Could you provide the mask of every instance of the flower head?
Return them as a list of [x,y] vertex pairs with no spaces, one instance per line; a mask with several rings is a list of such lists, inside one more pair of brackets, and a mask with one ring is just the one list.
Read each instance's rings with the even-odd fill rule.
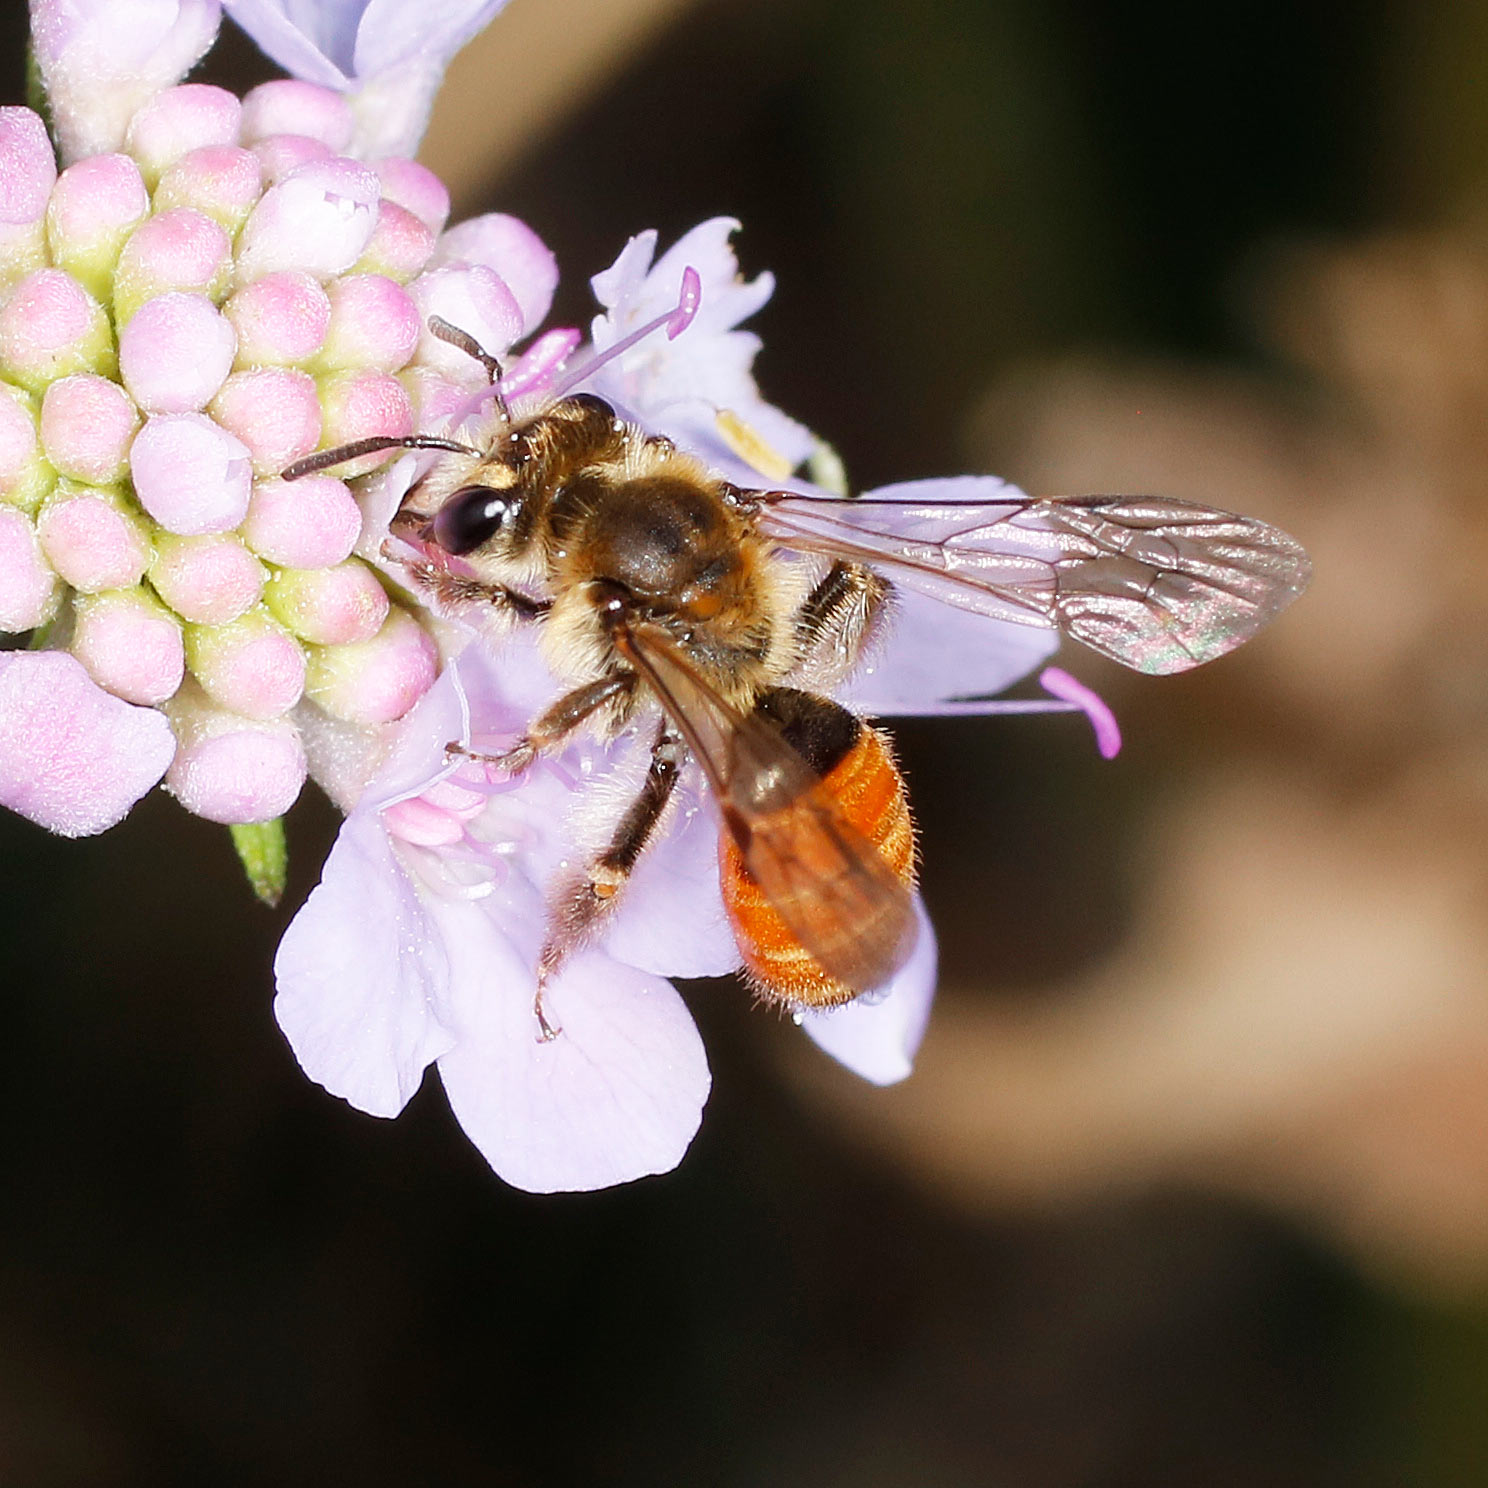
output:
[[[357,552],[364,520],[357,493],[342,478],[386,462],[387,455],[292,486],[277,477],[293,460],[354,438],[410,435],[462,389],[469,370],[424,329],[429,309],[459,305],[498,355],[542,318],[556,277],[551,256],[526,226],[501,217],[440,239],[449,199],[431,173],[407,158],[365,162],[347,155],[356,123],[341,93],[301,79],[267,84],[241,101],[220,89],[177,81],[215,34],[216,4],[35,2],[35,41],[68,163],[59,175],[40,119],[26,108],[0,111],[0,591],[0,626],[15,633],[45,627],[46,645],[71,653],[102,698],[160,711],[148,738],[175,737],[166,758],[135,729],[138,762],[112,746],[66,773],[77,798],[66,830],[99,830],[117,819],[124,785],[138,795],[161,778],[190,810],[223,822],[260,822],[280,815],[298,795],[308,764],[299,735],[309,706],[371,731],[401,717],[435,679],[435,639]],[[23,722],[53,717],[50,671],[12,665],[9,703]],[[0,770],[23,772],[24,750],[9,736],[0,743]],[[56,814],[23,791],[7,803],[50,824]],[[368,46],[387,33],[369,16],[362,34]]]
[[[544,961],[555,891],[592,857],[652,766],[653,714],[613,732],[575,733],[515,777],[491,769],[480,752],[512,744],[556,695],[552,655],[529,631],[504,637],[444,604],[390,535],[390,522],[429,466],[396,450],[482,444],[575,390],[599,396],[643,436],[664,436],[722,481],[810,490],[798,471],[818,442],[762,396],[751,373],[759,338],[737,327],[770,297],[773,279],[739,275],[728,218],[706,221],[657,257],[655,232],[640,233],[592,283],[601,308],[588,331],[544,326],[558,280],[555,258],[526,224],[497,213],[446,230],[448,192],[411,158],[442,65],[500,2],[227,0],[230,14],[295,75],[237,97],[181,79],[216,31],[215,0],[32,0],[37,50],[64,150],[60,175],[36,114],[0,109],[0,628],[32,633],[33,651],[0,654],[0,802],[61,834],[103,831],[159,779],[194,813],[239,826],[278,817],[311,774],[348,814],[320,882],[288,931],[276,962],[278,1019],[306,1071],[362,1110],[393,1116],[435,1063],[458,1119],[498,1174],[530,1190],[594,1188],[674,1167],[696,1131],[710,1076],[695,1025],[669,978],[727,974],[741,959],[719,877],[720,823],[696,763],[681,761],[674,790],[613,909],[554,960]],[[864,666],[830,665],[816,683],[859,711],[994,711],[962,695],[998,691],[1048,655],[1051,635],[977,618],[971,666],[959,652],[962,616],[908,593]],[[869,997],[794,1019],[828,1053],[877,1084],[908,1074],[933,996],[937,952],[924,907],[914,899],[914,950]],[[1094,695],[1052,670],[1045,685],[1062,701],[1005,706],[1086,708],[1109,745],[1115,734]],[[921,482],[899,493],[934,503],[950,482]]]

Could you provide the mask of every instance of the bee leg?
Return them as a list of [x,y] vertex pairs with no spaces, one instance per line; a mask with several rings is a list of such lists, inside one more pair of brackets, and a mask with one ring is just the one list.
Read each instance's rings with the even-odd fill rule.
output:
[[560,697],[537,717],[522,736],[508,749],[495,754],[476,751],[457,743],[446,745],[446,756],[463,758],[497,766],[512,776],[526,769],[544,752],[558,745],[581,724],[604,706],[629,695],[637,685],[634,673],[621,673],[604,677],[576,688]]
[[883,613],[891,588],[886,580],[864,565],[837,559],[802,603],[794,619],[799,658],[798,667],[813,675],[820,671],[832,681],[854,663]]
[[551,915],[549,936],[539,956],[536,1013],[545,1040],[550,1036],[542,1005],[543,988],[566,958],[614,905],[671,799],[685,755],[683,740],[665,720],[653,745],[647,775],[641,789],[617,825],[606,848],[591,863],[581,878],[562,892]]
[[535,620],[546,614],[551,607],[551,600],[532,598],[506,586],[452,573],[431,562],[406,562],[401,565],[411,588],[418,590],[437,609],[456,609],[476,605],[519,620]]

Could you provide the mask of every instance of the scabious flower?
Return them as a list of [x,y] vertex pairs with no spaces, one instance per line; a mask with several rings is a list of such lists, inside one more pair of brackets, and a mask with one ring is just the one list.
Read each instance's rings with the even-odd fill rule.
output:
[[[494,645],[474,638],[401,727],[395,752],[356,801],[315,891],[289,930],[277,959],[277,1016],[306,1070],[362,1110],[395,1115],[435,1063],[460,1123],[502,1178],[531,1190],[594,1188],[674,1167],[696,1131],[710,1080],[695,1026],[667,978],[715,976],[735,971],[741,958],[720,896],[717,817],[694,765],[602,934],[544,988],[545,1008],[562,1035],[540,1042],[533,1014],[536,969],[553,885],[598,847],[645,774],[650,732],[630,731],[609,747],[581,738],[513,780],[445,750],[455,740],[486,753],[508,747],[557,692],[528,632]],[[761,465],[788,472],[813,448],[813,437],[763,401],[748,369],[759,342],[734,326],[769,294],[769,278],[743,283],[728,238],[736,223],[720,218],[698,226],[653,264],[655,233],[640,234],[592,285],[606,312],[594,321],[587,354],[603,354],[650,325],[651,333],[574,384],[603,396],[646,430],[667,435],[749,485],[766,483]],[[883,648],[841,694],[863,710],[882,714],[1085,707],[1111,748],[1114,725],[1098,700],[1054,668],[1043,674],[1056,703],[954,702],[968,690],[997,692],[1039,664],[1056,644],[1048,632],[986,621],[907,594]],[[928,1014],[936,976],[935,939],[920,901],[916,949],[889,984],[845,1007],[795,1018],[817,1044],[866,1079],[885,1085],[908,1075]],[[915,482],[917,497],[1006,493],[990,478],[968,493],[961,482]],[[758,430],[769,429],[792,453],[770,447]],[[968,649],[946,650],[966,623]]]
[[[514,740],[557,689],[528,633],[493,642],[468,615],[431,614],[401,564],[388,525],[428,458],[375,453],[290,481],[286,467],[360,439],[481,435],[495,415],[485,367],[434,331],[447,321],[504,364],[501,392],[520,416],[561,391],[589,390],[741,484],[807,488],[796,472],[820,448],[811,433],[763,400],[750,371],[759,340],[739,327],[772,293],[772,279],[739,277],[728,218],[706,221],[656,258],[656,234],[640,233],[592,283],[601,310],[588,331],[544,327],[558,277],[553,255],[524,223],[497,213],[445,230],[449,199],[437,179],[411,159],[439,73],[452,51],[500,7],[492,0],[437,7],[400,0],[228,0],[228,9],[294,76],[247,95],[178,81],[216,32],[213,0],[32,0],[37,52],[63,153],[60,174],[41,120],[27,109],[0,110],[0,628],[32,634],[33,650],[0,653],[0,802],[61,834],[103,831],[159,780],[193,812],[242,828],[279,817],[310,773],[348,815],[319,883],[286,934],[276,965],[278,1020],[308,1074],[364,1111],[396,1115],[435,1063],[458,1119],[499,1175],[529,1190],[594,1188],[674,1167],[695,1132],[710,1080],[697,1029],[669,978],[727,974],[740,960],[719,891],[717,819],[692,765],[615,912],[544,990],[559,1036],[539,1042],[533,1016],[536,963],[553,883],[591,852],[646,770],[648,741],[576,739],[514,780],[445,751],[452,740],[486,751]],[[995,693],[1039,664],[1055,644],[1050,634],[962,615],[906,594],[882,647],[837,694],[861,712],[896,713],[1085,708],[1109,753],[1115,728],[1098,700],[1053,668],[1043,674],[1052,703],[965,703],[965,693]],[[934,993],[935,939],[921,904],[916,950],[886,988],[834,1012],[796,1017],[819,1045],[869,1080],[885,1084],[908,1074]],[[992,480],[916,483],[916,497],[994,496],[1006,489]]]

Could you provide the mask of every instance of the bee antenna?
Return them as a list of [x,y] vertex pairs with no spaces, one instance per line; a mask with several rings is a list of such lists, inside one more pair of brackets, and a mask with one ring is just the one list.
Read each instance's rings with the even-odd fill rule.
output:
[[408,436],[372,436],[311,455],[294,462],[280,471],[280,479],[293,481],[363,456],[395,448],[414,449],[433,449],[479,457],[482,452],[470,445],[436,436],[412,435]]
[[550,397],[557,398],[589,378],[602,366],[618,357],[640,341],[659,329],[666,328],[668,340],[674,340],[692,323],[701,305],[702,293],[701,279],[697,270],[689,265],[683,271],[677,303],[673,308],[637,329],[566,375],[563,379],[547,390]]
[[493,355],[484,349],[476,339],[467,332],[438,316],[430,316],[427,322],[430,332],[437,338],[464,352],[482,365],[487,374],[493,389],[496,403],[504,418],[510,421],[510,412],[500,386],[504,373],[500,361]]

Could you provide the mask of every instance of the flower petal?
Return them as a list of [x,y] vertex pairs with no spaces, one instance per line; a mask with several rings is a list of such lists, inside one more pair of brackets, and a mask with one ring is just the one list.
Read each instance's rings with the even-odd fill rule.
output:
[[372,1115],[395,1116],[419,1086],[424,1069],[454,1042],[437,1011],[448,994],[449,964],[445,936],[464,932],[484,942],[490,932],[484,917],[467,905],[454,906],[466,912],[445,924],[421,897],[374,813],[349,817],[327,859],[321,880],[287,930],[276,957],[275,1015],[305,1073],[331,1092]]
[[76,658],[61,652],[0,652],[0,803],[55,833],[69,837],[96,834],[115,824],[164,774],[175,753],[175,741],[166,719],[156,710],[128,704],[96,687]]
[[530,975],[515,954],[464,972],[481,978],[486,990],[454,1048],[439,1059],[440,1073],[456,1118],[496,1172],[514,1186],[536,1192],[591,1190],[670,1170],[679,1162],[698,1127],[711,1082],[701,1040],[681,998],[668,983],[594,952],[576,959],[547,993],[547,1011],[563,1031],[549,1043],[537,1042]]
[[723,905],[718,864],[719,819],[711,801],[699,799],[700,792],[681,786],[672,828],[644,852],[625,888],[623,899],[602,944],[605,953],[642,970],[670,977],[724,976],[739,967],[740,955]]
[[909,1075],[926,1026],[936,983],[938,958],[935,937],[921,898],[916,894],[915,905],[921,933],[909,959],[884,990],[836,1009],[803,1014],[801,1027],[818,1046],[861,1077],[879,1086],[897,1083]]
[[365,0],[349,0],[296,8],[296,19],[289,18],[284,0],[224,0],[229,14],[267,56],[296,78],[343,90],[351,81],[356,35]]
[[996,711],[996,701],[952,701],[1000,692],[1040,665],[1060,644],[1054,631],[996,620],[958,609],[912,591],[895,590],[894,608],[883,634],[866,659],[835,694],[846,708],[876,716],[939,715]]
[[424,0],[368,0],[357,32],[354,59],[356,76],[363,80],[387,69],[413,61],[433,60],[440,68],[502,9],[506,0],[442,0],[436,5]]

